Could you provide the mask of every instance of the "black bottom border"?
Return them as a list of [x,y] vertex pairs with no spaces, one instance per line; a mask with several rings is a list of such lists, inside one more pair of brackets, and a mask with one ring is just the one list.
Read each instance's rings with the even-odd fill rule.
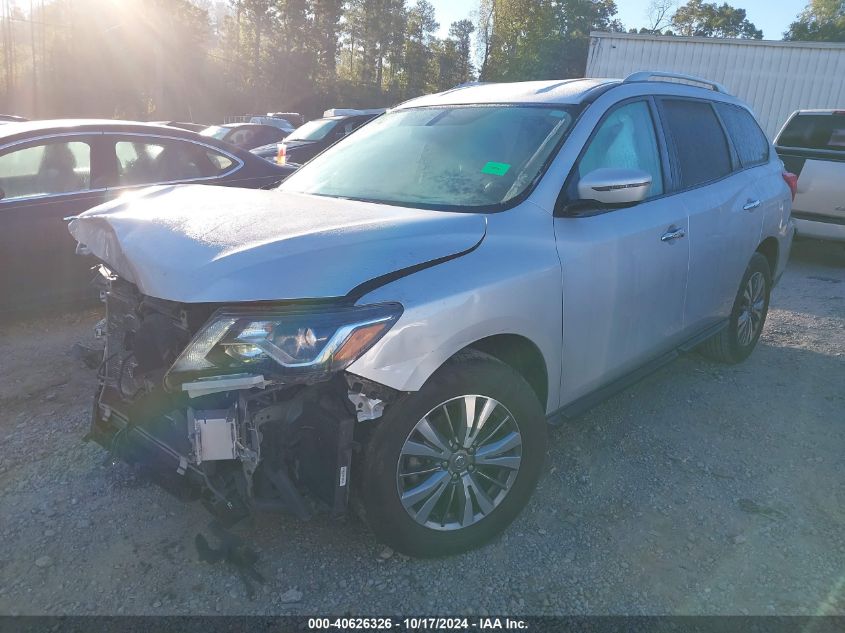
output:
[[294,616],[0,616],[0,633],[33,633],[38,632],[77,633],[240,633],[244,632],[279,633],[306,631],[521,631],[579,633],[845,633],[845,616],[396,616],[395,616]]

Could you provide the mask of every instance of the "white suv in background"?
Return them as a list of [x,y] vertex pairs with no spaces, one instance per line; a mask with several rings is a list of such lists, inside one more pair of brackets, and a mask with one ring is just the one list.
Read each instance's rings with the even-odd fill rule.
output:
[[797,189],[792,212],[798,235],[815,238],[845,241],[845,109],[839,110],[799,110],[792,114],[779,133],[775,142],[776,149],[787,170],[797,175]]

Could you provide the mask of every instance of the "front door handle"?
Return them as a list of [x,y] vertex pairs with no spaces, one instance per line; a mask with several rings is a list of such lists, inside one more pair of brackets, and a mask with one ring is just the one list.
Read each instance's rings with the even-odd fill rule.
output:
[[668,229],[669,230],[660,237],[661,241],[666,242],[671,242],[677,239],[683,238],[686,234],[684,229],[672,226]]
[[761,201],[758,199],[756,200],[748,200],[743,206],[743,210],[747,211],[751,211],[757,208],[761,205]]

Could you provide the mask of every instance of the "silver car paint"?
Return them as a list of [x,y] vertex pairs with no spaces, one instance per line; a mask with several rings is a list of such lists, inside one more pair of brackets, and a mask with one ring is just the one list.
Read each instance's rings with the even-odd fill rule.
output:
[[[387,285],[360,299],[360,304],[398,299],[406,310],[393,330],[349,368],[350,372],[404,391],[418,390],[435,370],[459,349],[477,340],[498,334],[521,335],[530,341],[542,352],[548,375],[547,412],[552,412],[676,344],[700,328],[727,317],[742,274],[755,249],[767,236],[778,240],[780,254],[774,277],[784,269],[794,229],[789,217],[789,192],[773,147],[768,164],[739,172],[713,183],[625,210],[588,218],[552,218],[554,206],[566,177],[600,118],[618,102],[633,97],[657,94],[708,98],[743,105],[733,97],[678,84],[624,84],[603,94],[583,113],[540,183],[525,202],[506,212],[488,215],[488,233],[483,243],[469,255]],[[669,245],[660,242],[660,235],[673,223],[689,229],[688,239]],[[758,194],[764,198],[755,213],[744,211],[741,206]],[[561,269],[548,268],[553,255],[558,259]],[[537,220],[538,211],[548,215],[548,224]],[[636,216],[639,210],[650,215],[648,220]],[[625,236],[614,245],[613,236]]]
[[482,214],[440,213],[276,191],[195,186],[152,188],[83,213],[71,222],[68,229],[78,241],[146,295],[183,302],[237,302],[271,300],[328,298],[343,296],[359,284],[388,273],[470,249],[483,239],[487,224]]
[[[603,113],[624,99],[655,94],[701,97],[739,103],[732,97],[679,84],[622,83],[601,95],[581,114],[565,144],[528,198],[509,210],[485,215],[423,211],[275,192],[227,192],[196,187],[176,189],[149,205],[107,206],[87,213],[71,224],[71,232],[107,262],[122,264],[145,293],[180,301],[229,302],[341,296],[362,282],[425,261],[465,252],[462,256],[385,283],[358,299],[360,304],[399,300],[406,310],[392,330],[349,368],[350,372],[403,391],[417,390],[452,354],[481,339],[502,334],[521,337],[535,346],[544,359],[548,380],[547,412],[557,409],[683,339],[699,324],[726,317],[743,269],[760,241],[768,235],[778,240],[780,256],[776,276],[782,271],[792,234],[788,194],[774,150],[757,183],[736,186],[752,174],[738,174],[682,194],[664,196],[635,207],[588,218],[553,218],[554,207],[564,181]],[[597,80],[581,84],[539,82],[472,89],[491,94],[492,102],[579,103],[579,92],[601,85]],[[409,102],[399,107],[474,102],[458,90]],[[765,198],[757,213],[744,215],[737,210],[754,191]],[[667,244],[659,239],[672,225],[687,232],[682,240]],[[226,206],[245,210],[237,216],[226,212]]]

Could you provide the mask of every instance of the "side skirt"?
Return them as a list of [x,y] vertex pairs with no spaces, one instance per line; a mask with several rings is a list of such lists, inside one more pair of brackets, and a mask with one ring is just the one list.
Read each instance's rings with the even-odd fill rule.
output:
[[547,422],[554,427],[561,426],[564,422],[580,415],[614,395],[635,384],[677,358],[683,353],[687,353],[693,350],[704,341],[717,334],[728,325],[729,320],[725,319],[700,332],[672,350],[647,362],[629,373],[598,389],[585,395],[547,415]]

